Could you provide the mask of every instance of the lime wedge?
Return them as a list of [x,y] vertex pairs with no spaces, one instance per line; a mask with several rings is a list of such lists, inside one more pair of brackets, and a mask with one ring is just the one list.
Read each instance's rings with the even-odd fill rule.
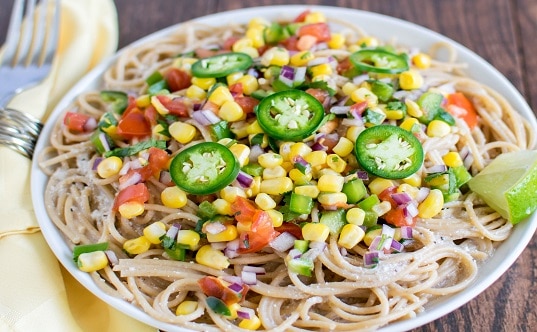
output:
[[537,209],[537,151],[531,150],[523,150],[500,155],[468,182],[469,188],[476,193],[491,207],[512,223],[516,224],[528,216]]

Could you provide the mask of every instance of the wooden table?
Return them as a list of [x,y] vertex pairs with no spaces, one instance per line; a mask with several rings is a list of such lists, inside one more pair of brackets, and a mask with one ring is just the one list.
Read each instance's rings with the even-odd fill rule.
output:
[[[346,7],[381,13],[413,22],[438,32],[466,46],[487,60],[510,80],[526,99],[533,110],[537,111],[537,38],[537,0],[452,0],[448,1],[416,0],[364,0],[360,1],[342,0],[325,0],[321,1],[302,1],[302,3]],[[537,327],[537,241],[534,239],[513,266],[487,290],[459,309],[414,331],[534,331]],[[116,0],[119,17],[119,48],[141,37],[160,29],[192,18],[222,11],[260,5],[287,4],[287,1],[253,0],[237,1],[213,0],[195,1],[159,0],[155,1],[135,0]],[[3,42],[12,0],[0,0],[0,42]]]

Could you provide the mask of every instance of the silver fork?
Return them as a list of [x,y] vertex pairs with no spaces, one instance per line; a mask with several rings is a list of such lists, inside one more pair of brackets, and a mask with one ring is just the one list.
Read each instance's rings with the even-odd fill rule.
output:
[[13,6],[3,56],[0,63],[0,143],[10,147],[31,159],[42,125],[39,120],[29,114],[12,109],[6,107],[9,101],[17,94],[41,82],[49,75],[56,50],[59,33],[59,0],[16,0]]

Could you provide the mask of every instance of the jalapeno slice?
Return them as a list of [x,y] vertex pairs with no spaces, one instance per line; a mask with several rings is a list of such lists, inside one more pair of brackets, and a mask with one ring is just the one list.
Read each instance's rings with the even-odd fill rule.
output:
[[355,151],[357,159],[360,164],[367,172],[380,177],[388,179],[399,179],[407,177],[419,170],[423,163],[424,155],[422,146],[418,139],[410,132],[399,127],[390,125],[379,125],[368,128],[361,132],[356,141]]
[[404,56],[393,53],[380,49],[363,49],[351,54],[349,59],[354,66],[363,71],[388,74],[395,74],[400,73],[409,69],[407,58]]
[[192,64],[191,69],[193,76],[201,78],[216,78],[223,77],[235,72],[246,70],[252,65],[253,61],[251,57],[245,53],[235,52],[229,52],[231,53],[220,54],[202,59]]
[[172,179],[177,186],[188,193],[202,195],[214,193],[225,187],[235,180],[239,172],[240,166],[232,152],[226,146],[213,142],[205,142],[190,147],[182,151],[174,157],[170,165],[170,174]]
[[320,125],[324,117],[324,109],[321,103],[313,96],[301,90],[296,90],[292,89],[275,93],[268,96],[261,100],[255,111],[259,125],[267,135],[276,139],[291,141],[300,141],[312,134]]

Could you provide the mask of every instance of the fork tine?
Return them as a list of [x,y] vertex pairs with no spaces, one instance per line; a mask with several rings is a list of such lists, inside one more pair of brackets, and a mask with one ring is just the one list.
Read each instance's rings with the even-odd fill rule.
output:
[[30,49],[32,43],[32,39],[34,30],[34,22],[35,0],[27,0],[25,11],[27,13],[23,16],[27,18],[23,20],[22,27],[19,39],[19,45],[14,61],[14,65],[18,64],[21,65],[27,65],[27,60]]
[[[53,11],[51,20],[48,22],[48,26],[50,26],[49,32],[47,38],[47,46],[44,52],[44,59],[43,63],[47,64],[52,62],[55,55],[57,49],[60,30],[59,26],[60,24],[60,5],[59,0],[52,0]],[[48,13],[49,9],[49,5],[48,0],[45,0],[46,8]]]
[[16,0],[13,6],[12,12],[8,29],[5,45],[4,53],[1,61],[0,66],[5,65],[10,66],[13,62],[16,55],[20,30],[23,18],[24,7],[23,6],[23,0]]

